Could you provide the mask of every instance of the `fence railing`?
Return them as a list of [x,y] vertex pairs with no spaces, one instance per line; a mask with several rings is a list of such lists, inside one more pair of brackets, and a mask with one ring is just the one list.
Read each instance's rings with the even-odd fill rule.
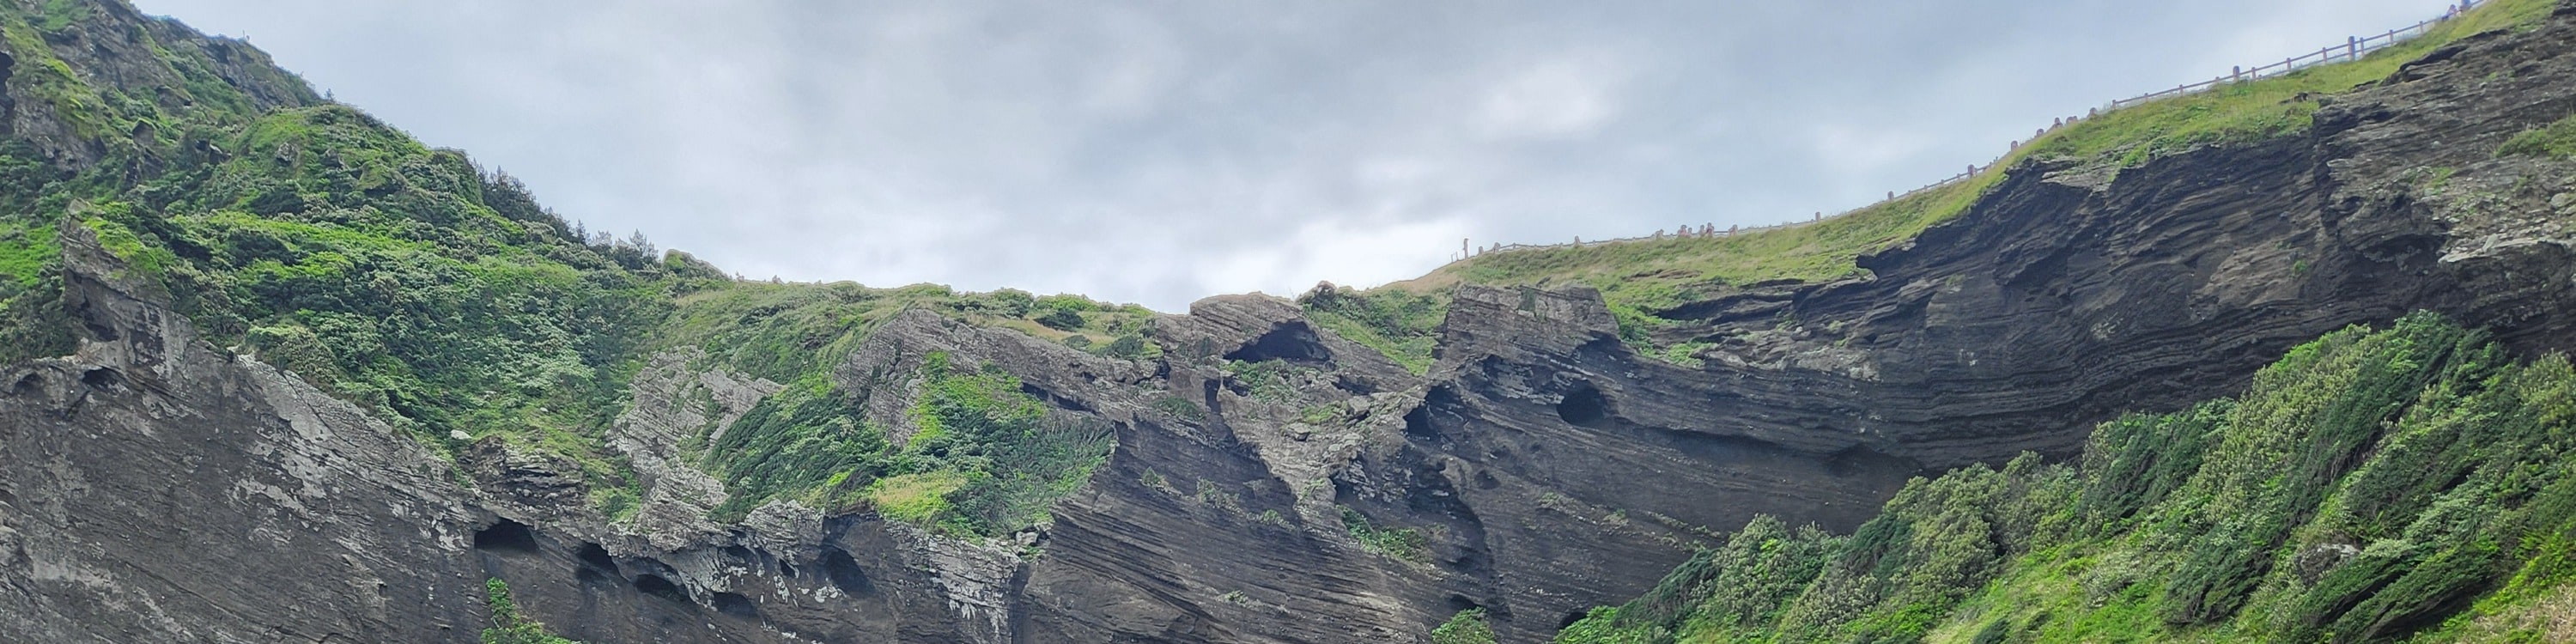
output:
[[[2376,35],[2349,37],[2346,43],[2249,69],[2241,66],[2211,80],[2193,83],[2111,102],[2086,116],[2057,119],[2050,127],[2039,130],[2030,141],[2035,141],[2050,131],[2115,110],[2213,89],[2228,84],[2277,76],[2320,65],[2359,60],[2373,52],[2421,36],[2438,24],[2462,15],[2477,4],[2479,0],[2463,0],[2438,17]],[[1706,223],[1696,230],[1686,225],[1668,235],[1664,230],[1642,236],[1547,244],[1500,244],[1462,250],[1459,259],[1495,252],[1578,247],[1679,238],[1718,237],[1790,228],[1816,223],[1968,180],[1998,163],[2028,141],[2013,141],[2005,153],[1984,165],[1970,165],[1965,172],[1901,193],[1889,193],[1887,200],[1827,215],[1818,211],[1807,221],[1790,221],[1764,226],[1732,226],[1721,231]]]
[[2358,60],[2377,50],[2401,43],[2428,32],[2433,26],[2456,16],[2463,10],[2462,6],[2456,6],[2443,16],[2374,36],[2350,38],[2344,45],[2326,47],[2316,51],[2250,69],[2239,66],[2226,75],[2169,89],[2111,102],[2103,111],[2114,110],[2171,97],[2200,92],[2227,84],[2276,76],[2319,65]]

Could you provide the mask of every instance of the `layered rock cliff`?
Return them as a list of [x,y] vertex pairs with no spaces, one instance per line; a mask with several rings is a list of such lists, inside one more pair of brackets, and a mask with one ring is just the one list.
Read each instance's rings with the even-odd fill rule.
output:
[[[897,444],[912,437],[928,356],[1006,372],[1052,416],[1093,421],[1115,432],[1116,449],[1038,525],[993,539],[942,533],[871,510],[773,499],[732,520],[715,511],[738,493],[696,456],[786,385],[707,361],[709,348],[683,344],[642,357],[600,442],[632,468],[640,494],[630,516],[603,511],[582,462],[489,435],[442,453],[335,391],[206,340],[185,313],[74,219],[60,225],[62,306],[78,351],[7,367],[0,396],[0,631],[61,642],[473,641],[490,622],[480,594],[486,577],[508,580],[522,610],[563,635],[594,642],[1410,642],[1458,609],[1485,608],[1505,642],[1539,641],[1587,608],[1634,596],[1699,547],[1762,513],[1847,531],[1914,475],[2031,452],[2072,455],[2094,423],[2126,410],[2160,411],[2232,391],[2289,345],[2350,324],[2431,308],[2529,351],[2567,349],[2576,264],[2568,252],[2576,166],[2560,158],[2495,155],[2504,139],[2576,112],[2576,16],[2564,8],[2539,28],[2464,38],[2369,86],[2331,97],[2298,134],[2220,143],[2130,166],[2088,159],[2030,160],[1959,216],[1859,263],[1867,272],[1834,282],[1749,284],[1660,314],[1689,324],[1666,333],[1712,344],[1694,369],[1636,353],[1598,294],[1582,288],[1459,286],[1441,328],[1436,364],[1423,376],[1311,322],[1294,302],[1260,295],[1214,297],[1150,323],[1159,356],[1118,358],[920,308],[874,323],[827,377]],[[72,68],[130,91],[207,82],[126,70],[119,33],[174,27],[112,2],[53,48],[96,52]],[[242,45],[172,33],[224,65],[208,70],[258,110],[313,100]],[[108,156],[71,118],[16,108],[11,133],[74,167]],[[13,105],[60,105],[20,75],[7,82]]]

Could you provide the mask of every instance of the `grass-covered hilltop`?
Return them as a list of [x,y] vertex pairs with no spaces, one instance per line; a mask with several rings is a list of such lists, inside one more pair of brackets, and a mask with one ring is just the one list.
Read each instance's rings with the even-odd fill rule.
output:
[[1619,320],[1622,337],[1643,353],[1685,362],[1711,339],[1700,326],[1674,316],[1675,309],[1753,285],[1827,281],[1868,275],[1856,259],[1905,244],[1930,227],[1953,219],[2032,160],[2049,165],[2071,164],[2107,176],[2161,157],[2198,148],[2301,135],[2321,105],[2340,92],[2387,77],[2402,66],[2465,36],[2535,24],[2552,11],[2552,0],[2491,0],[2458,18],[2438,23],[2423,35],[2370,53],[2359,61],[2330,64],[2112,111],[2059,128],[2024,143],[1970,176],[1817,222],[1718,237],[1682,237],[1494,252],[1454,262],[1420,278],[1361,292],[1314,294],[1301,299],[1323,324],[1412,364],[1428,364],[1433,332],[1449,288],[1462,283],[1517,286],[1588,286],[1600,290]]
[[[898,446],[848,412],[855,401],[825,376],[873,325],[904,309],[924,309],[1119,357],[1153,356],[1144,308],[1012,291],[961,293],[929,284],[895,289],[741,281],[680,251],[661,252],[643,237],[588,232],[541,207],[520,183],[453,150],[432,148],[356,109],[322,99],[237,41],[202,41],[164,18],[127,32],[102,12],[133,12],[123,5],[52,1],[13,4],[0,17],[15,71],[8,83],[38,88],[45,101],[16,109],[54,117],[59,132],[21,131],[0,146],[0,360],[69,354],[72,326],[62,319],[60,227],[84,227],[132,269],[126,277],[168,297],[213,343],[289,370],[449,453],[486,438],[577,460],[603,509],[613,515],[633,509],[635,475],[602,438],[626,405],[628,382],[652,355],[691,346],[697,368],[730,370],[787,387],[689,458],[737,490],[722,512],[734,516],[775,495],[846,508],[877,492],[907,508],[900,515],[960,533],[1001,534],[1037,516],[1029,508],[969,510],[1032,487],[1064,491],[1106,447],[1096,429],[1043,427],[1015,383],[971,365],[943,365],[922,416],[944,432]],[[1080,434],[1072,460],[1022,473],[1020,451],[1058,442],[1059,429]],[[133,50],[113,59],[86,47],[97,40]]]
[[[628,382],[651,354],[679,345],[697,348],[700,363],[786,384],[789,392],[747,415],[700,465],[748,490],[735,501],[753,504],[774,493],[847,500],[883,477],[940,473],[957,477],[952,493],[985,481],[987,465],[955,466],[922,448],[898,449],[838,410],[850,402],[824,376],[872,325],[908,307],[1016,329],[1108,354],[1142,356],[1155,349],[1141,338],[1148,311],[1069,296],[1035,297],[1017,290],[967,294],[927,285],[893,289],[740,281],[681,252],[661,252],[641,236],[591,235],[542,208],[510,177],[478,168],[460,151],[429,148],[351,107],[323,102],[256,113],[162,112],[105,88],[82,88],[135,111],[108,112],[119,130],[169,134],[110,149],[96,165],[68,170],[20,145],[5,150],[13,206],[0,228],[12,332],[27,339],[6,345],[13,359],[68,353],[67,325],[46,323],[60,314],[57,226],[82,226],[133,269],[130,278],[165,293],[213,342],[280,366],[450,451],[488,437],[580,460],[612,514],[627,507],[630,474],[601,438],[623,407]],[[927,413],[958,429],[948,435],[961,452],[1002,449],[1016,432],[1036,432],[1015,383],[962,384]],[[958,366],[960,382],[975,383],[973,366]],[[975,525],[970,532],[1008,531],[1006,527]]]
[[0,560],[0,641],[30,631],[61,641],[928,642],[1510,643],[2576,642],[2576,366],[2576,98],[2576,0],[2494,0],[2368,56],[2101,113],[2051,129],[1980,171],[1833,218],[1743,232],[1485,252],[1380,288],[1209,297],[1186,315],[1065,295],[748,280],[638,234],[599,233],[545,208],[521,182],[320,95],[255,49],[110,0],[0,0]]

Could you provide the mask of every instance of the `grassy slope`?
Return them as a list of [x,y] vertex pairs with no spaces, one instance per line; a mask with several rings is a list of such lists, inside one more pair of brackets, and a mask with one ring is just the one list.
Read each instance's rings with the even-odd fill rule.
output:
[[[1966,180],[1875,204],[1833,219],[1713,239],[1681,238],[1491,253],[1446,265],[1423,277],[1369,291],[1367,295],[1395,292],[1438,299],[1457,284],[1520,285],[1588,285],[1600,290],[1622,324],[1623,335],[1650,355],[1667,353],[1650,339],[1651,331],[1670,325],[1656,314],[1737,286],[1777,280],[1822,281],[1858,274],[1857,257],[1903,244],[1926,228],[1958,216],[2000,182],[2012,166],[2031,157],[2127,167],[2201,146],[2292,135],[2305,131],[2321,98],[2384,78],[2406,62],[2467,35],[2536,22],[2551,10],[2551,0],[2492,0],[2461,18],[2443,23],[2424,36],[2375,52],[2360,61],[2321,66],[2120,110],[2055,130],[2010,152],[2004,159]],[[1408,325],[1371,324],[1366,320],[1325,320],[1326,324],[1347,336],[1406,339],[1429,336],[1437,321]],[[1428,361],[1428,347],[1396,342],[1372,344],[1401,360]]]
[[[686,345],[706,350],[705,364],[791,384],[789,391],[752,415],[701,461],[738,488],[732,514],[770,497],[852,501],[878,477],[940,472],[956,478],[953,513],[928,518],[958,532],[994,534],[1044,517],[1030,508],[1075,484],[1106,444],[1088,428],[1065,428],[989,411],[1026,403],[1014,380],[966,390],[983,398],[923,412],[967,429],[961,439],[896,449],[856,420],[825,374],[879,322],[906,308],[920,308],[1123,357],[1150,357],[1160,350],[1144,339],[1151,312],[1069,296],[1037,297],[1015,291],[963,295],[935,285],[899,288],[739,282],[681,253],[664,255],[645,240],[596,237],[545,210],[512,178],[482,171],[460,152],[430,148],[354,109],[334,104],[260,112],[248,96],[209,72],[216,65],[194,44],[152,42],[149,48],[179,83],[158,101],[127,95],[57,58],[43,34],[105,19],[84,2],[55,2],[0,11],[1,42],[20,65],[11,85],[31,91],[77,132],[104,145],[107,158],[85,170],[57,167],[25,140],[0,141],[0,339],[10,360],[68,353],[55,231],[68,214],[132,266],[130,276],[161,289],[219,345],[257,355],[365,407],[445,453],[492,435],[579,462],[603,504],[632,506],[634,479],[601,438],[624,404],[626,385],[648,355]],[[1034,465],[996,467],[997,457]]]
[[1963,642],[2472,641],[2568,641],[2576,632],[2563,614],[2576,576],[2576,373],[2562,356],[2518,364],[2480,335],[2421,313],[2384,330],[2349,329],[2299,347],[2259,374],[2245,395],[2173,414],[2130,417],[2102,425],[2079,465],[2048,465],[2028,456],[1999,471],[1977,466],[1910,483],[1876,518],[1846,538],[1760,521],[1680,568],[1654,591],[1622,607],[1601,609],[1560,635],[1559,642]]
[[[879,476],[947,470],[968,477],[955,491],[961,505],[994,494],[996,467],[887,446],[882,428],[865,425],[827,374],[877,323],[910,307],[1059,338],[1095,333],[1101,352],[1151,353],[1141,335],[1149,312],[1063,296],[1041,298],[1014,291],[963,295],[938,286],[874,289],[846,283],[821,285],[738,282],[682,255],[662,255],[645,240],[582,239],[504,177],[482,175],[460,153],[427,148],[347,107],[287,110],[251,122],[222,140],[231,157],[188,166],[93,203],[87,223],[142,272],[156,276],[211,336],[257,354],[413,429],[431,444],[451,449],[491,434],[579,461],[612,512],[632,497],[633,479],[600,438],[622,408],[625,384],[645,357],[673,347],[698,347],[709,355],[699,368],[724,368],[792,385],[784,395],[755,409],[700,461],[732,486],[734,497],[718,514],[736,518],[763,500],[782,496],[840,505]],[[1016,511],[940,517],[959,533],[998,534],[1035,518]],[[1058,436],[1016,425],[1012,431],[982,434],[962,450],[985,455]],[[1020,398],[1015,381],[985,390],[995,406]],[[1032,317],[1048,318],[1063,330],[1040,326]]]
[[[177,87],[160,87],[139,96],[110,86],[88,82],[56,53],[46,38],[92,16],[89,4],[54,0],[37,7],[0,10],[0,45],[14,62],[9,84],[36,104],[17,107],[22,114],[42,110],[123,160],[166,153],[217,128],[236,127],[258,116],[250,97],[211,71],[219,66],[202,49],[159,42],[148,29],[136,35],[178,81]],[[0,140],[0,360],[16,360],[67,353],[72,342],[59,309],[58,249],[54,238],[56,219],[74,201],[114,191],[101,176],[81,176],[53,164],[28,140]],[[294,93],[301,83],[282,73],[260,78]],[[191,105],[189,109],[172,112],[163,103]],[[116,136],[108,134],[137,132],[149,136]]]

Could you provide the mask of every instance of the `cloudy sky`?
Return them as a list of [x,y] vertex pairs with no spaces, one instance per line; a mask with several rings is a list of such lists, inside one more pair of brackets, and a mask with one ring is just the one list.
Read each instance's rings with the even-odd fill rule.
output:
[[1761,224],[1856,207],[1987,161],[2055,116],[2434,16],[2446,0],[1795,0],[1692,2],[1195,1],[1053,2],[742,0],[721,3],[672,0],[135,0],[143,10],[252,42],[342,101],[521,178],[565,217],[691,252],[747,277],[1075,292],[1175,311],[1202,295],[1255,290],[1292,295],[1322,280],[1363,286],[1416,276],[1452,258],[1461,241],[1541,242],[1636,235],[1684,223]]

